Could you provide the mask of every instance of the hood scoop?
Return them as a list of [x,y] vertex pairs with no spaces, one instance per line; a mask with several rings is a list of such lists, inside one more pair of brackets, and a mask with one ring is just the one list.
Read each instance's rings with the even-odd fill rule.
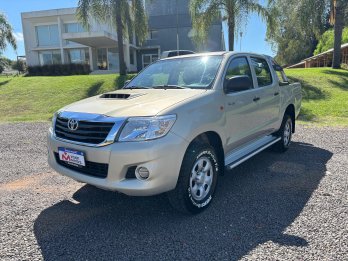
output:
[[127,100],[135,98],[141,96],[146,94],[137,93],[139,94],[135,94],[119,93],[105,93],[100,96],[101,99],[114,99]]

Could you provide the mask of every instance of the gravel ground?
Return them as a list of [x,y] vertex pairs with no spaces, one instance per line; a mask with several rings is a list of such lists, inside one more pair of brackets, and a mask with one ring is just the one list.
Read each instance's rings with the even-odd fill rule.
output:
[[165,195],[144,198],[130,197],[115,193],[104,191],[82,184],[61,176],[48,168],[46,161],[46,137],[47,123],[0,124],[0,260],[166,260],[170,259],[215,260],[348,260],[348,129],[299,127],[290,150],[283,155],[266,151],[254,157],[220,178],[216,197],[210,208],[198,216],[188,217],[177,213],[168,206]]

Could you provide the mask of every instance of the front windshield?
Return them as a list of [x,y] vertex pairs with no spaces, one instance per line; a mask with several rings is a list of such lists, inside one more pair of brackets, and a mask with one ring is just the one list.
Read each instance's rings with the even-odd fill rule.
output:
[[222,60],[222,56],[217,56],[203,56],[180,58],[163,60],[153,63],[146,68],[128,84],[125,88],[175,88],[209,88],[214,80]]

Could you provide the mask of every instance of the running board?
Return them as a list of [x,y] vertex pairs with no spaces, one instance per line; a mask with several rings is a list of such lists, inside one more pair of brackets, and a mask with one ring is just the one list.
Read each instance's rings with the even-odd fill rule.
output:
[[227,169],[231,169],[237,166],[255,155],[269,147],[280,140],[281,140],[281,138],[270,135],[264,137],[249,144],[242,148],[233,151],[225,157],[225,166]]

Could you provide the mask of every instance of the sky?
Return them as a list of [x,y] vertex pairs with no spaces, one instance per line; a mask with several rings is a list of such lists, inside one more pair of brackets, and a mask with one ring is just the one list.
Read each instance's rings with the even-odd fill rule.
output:
[[[25,55],[21,18],[21,12],[25,12],[61,8],[76,7],[79,0],[0,0],[0,11],[6,15],[14,30],[14,34],[17,40],[18,48],[16,53],[11,47],[8,47],[2,55],[11,59],[15,60],[17,55]],[[236,52],[240,50],[240,42],[242,51],[250,51],[274,56],[274,52],[272,50],[270,45],[265,41],[266,33],[266,26],[258,16],[254,14],[251,14],[247,25],[243,30],[243,37],[236,39],[235,48]],[[225,32],[226,28],[224,28]]]

